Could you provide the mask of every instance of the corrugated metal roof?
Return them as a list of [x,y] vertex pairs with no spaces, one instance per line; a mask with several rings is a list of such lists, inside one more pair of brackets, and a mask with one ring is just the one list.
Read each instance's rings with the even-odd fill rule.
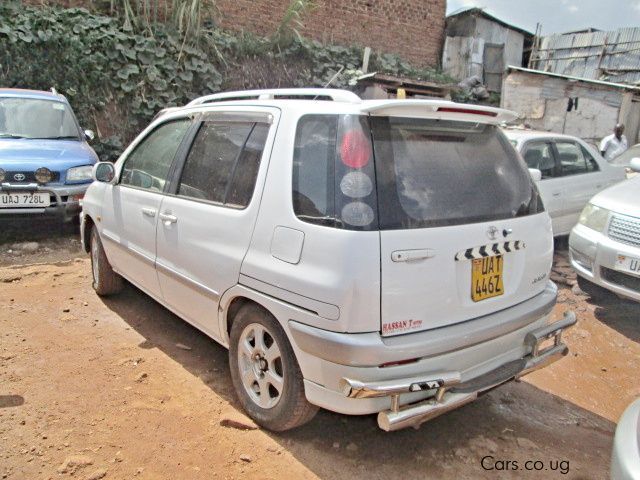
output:
[[533,54],[532,67],[539,70],[583,78],[609,81],[617,83],[640,84],[640,28],[623,28],[616,31],[566,34],[553,35],[542,38],[539,46]]
[[537,74],[577,81],[602,85],[610,87],[619,88],[636,92],[640,92],[640,86],[592,79],[566,75],[557,73],[538,70],[514,66],[511,65],[507,67],[508,72],[514,70],[528,73]]
[[475,14],[480,15],[488,19],[504,26],[508,28],[522,33],[527,36],[532,37],[533,33],[520,27],[516,26],[505,21],[495,16],[488,12],[486,8],[482,8],[469,6],[470,7],[462,7],[452,12],[446,16],[447,20],[449,18],[465,15]]

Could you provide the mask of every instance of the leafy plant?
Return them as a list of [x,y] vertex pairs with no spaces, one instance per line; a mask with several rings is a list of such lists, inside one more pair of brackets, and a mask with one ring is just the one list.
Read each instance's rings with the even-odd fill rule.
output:
[[314,0],[291,0],[291,1],[285,12],[281,21],[272,37],[272,42],[276,45],[280,46],[289,43],[294,37],[301,41],[302,37],[298,29],[303,27],[302,19],[303,15],[316,7]]
[[[153,37],[131,32],[115,18],[92,14],[83,9],[66,9],[23,7],[2,5],[0,11],[0,84],[12,87],[47,89],[54,87],[69,98],[83,126],[97,130],[101,141],[99,147],[111,157],[160,109],[183,104],[198,95],[219,90],[223,78],[202,49],[185,46],[178,35],[160,25],[155,28]],[[114,135],[119,139],[107,140]]]

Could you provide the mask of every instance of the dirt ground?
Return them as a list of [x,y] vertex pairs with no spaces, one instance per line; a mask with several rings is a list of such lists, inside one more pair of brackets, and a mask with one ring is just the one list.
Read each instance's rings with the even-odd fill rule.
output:
[[292,432],[273,434],[259,429],[243,430],[227,426],[228,420],[243,419],[233,393],[225,350],[130,285],[120,296],[105,301],[95,295],[90,286],[90,264],[70,232],[63,232],[58,236],[37,238],[38,246],[14,255],[10,244],[0,244],[0,479],[208,479],[319,478],[326,479],[461,478],[573,478],[606,479],[615,423],[626,405],[639,396],[640,338],[639,306],[616,299],[597,305],[572,288],[575,280],[562,250],[556,256],[554,276],[562,288],[554,315],[559,318],[568,307],[578,312],[579,324],[565,337],[572,351],[568,357],[519,383],[510,383],[480,398],[475,402],[423,425],[421,429],[387,433],[378,430],[374,416],[348,417],[321,411],[310,424]]

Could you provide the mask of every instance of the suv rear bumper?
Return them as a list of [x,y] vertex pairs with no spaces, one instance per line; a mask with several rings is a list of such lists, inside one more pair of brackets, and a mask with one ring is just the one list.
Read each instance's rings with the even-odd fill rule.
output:
[[35,184],[30,184],[24,185],[0,183],[0,193],[7,192],[45,192],[50,194],[51,200],[51,206],[42,208],[0,208],[0,218],[28,217],[35,216],[59,219],[64,222],[70,221],[76,218],[81,210],[80,198],[83,197],[90,184],[52,186],[48,185],[43,186]]
[[[293,321],[288,321],[289,333],[305,379],[305,391],[309,402],[333,411],[348,414],[366,414],[377,413],[380,427],[388,431],[414,426],[471,401],[483,392],[550,364],[567,354],[568,349],[561,339],[561,333],[575,323],[575,315],[571,312],[561,321],[549,324],[551,311],[555,303],[557,288],[550,281],[544,292],[518,305],[491,315],[441,329],[383,339],[378,333],[362,334],[342,334],[308,327]],[[542,350],[541,342],[549,340],[551,346]],[[396,365],[383,365],[390,362],[401,362]]]
[[382,337],[379,333],[347,334],[324,330],[293,321],[289,321],[289,327],[296,345],[306,353],[337,364],[358,367],[376,367],[383,364],[415,358],[432,357],[465,348],[501,337],[529,325],[550,313],[556,303],[557,287],[549,281],[544,291],[531,299],[499,312],[450,326],[421,332],[391,337]]
[[[567,355],[569,349],[561,340],[562,332],[576,323],[576,315],[572,312],[566,312],[563,320],[529,332],[525,338],[525,342],[532,352],[520,359],[506,363],[480,376],[461,383],[461,372],[450,371],[423,375],[423,376],[369,384],[345,378],[341,380],[342,391],[345,396],[352,398],[383,397],[391,396],[391,405],[390,409],[378,413],[378,424],[384,431],[393,431],[411,426],[416,427],[429,420],[474,400],[481,394],[513,379],[519,378],[536,370],[543,368]],[[434,398],[401,408],[399,403],[400,395],[427,390],[435,392]],[[553,339],[553,344],[543,349],[542,342]]]

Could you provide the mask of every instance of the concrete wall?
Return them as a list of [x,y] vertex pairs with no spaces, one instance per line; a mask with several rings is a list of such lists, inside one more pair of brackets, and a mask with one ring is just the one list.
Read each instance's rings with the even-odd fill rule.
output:
[[[630,124],[626,134],[630,142],[635,143],[638,137],[638,126],[631,116],[637,115],[637,108],[634,109],[633,94],[623,89],[585,82],[570,81],[566,79],[531,73],[513,71],[504,79],[501,101],[501,107],[517,112],[520,117],[520,122],[528,124],[535,129],[577,136],[591,143],[597,143],[605,136],[610,134],[616,123],[621,122]],[[569,98],[578,98],[578,108],[567,113]],[[622,105],[628,105],[624,110]]]

